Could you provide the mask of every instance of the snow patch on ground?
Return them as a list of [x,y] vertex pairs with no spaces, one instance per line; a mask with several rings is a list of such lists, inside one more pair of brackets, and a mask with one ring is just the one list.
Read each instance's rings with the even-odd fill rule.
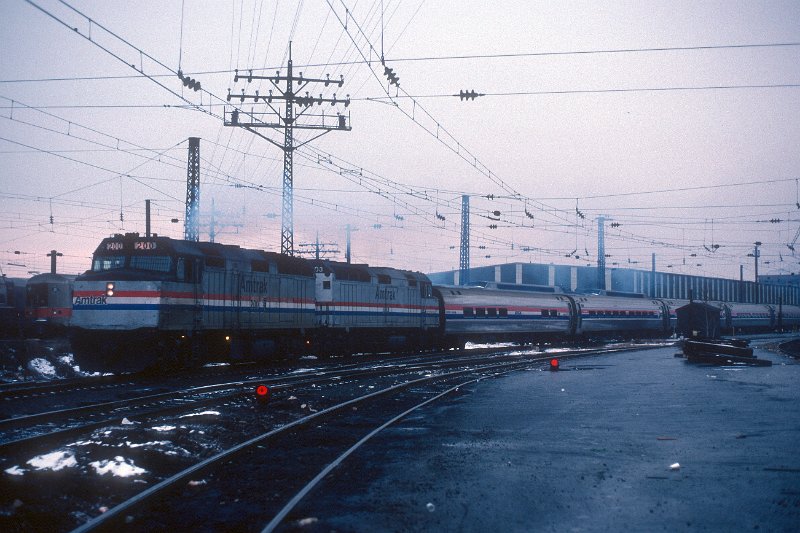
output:
[[169,441],[153,441],[141,443],[131,443],[130,441],[126,441],[126,445],[130,448],[148,447],[159,446],[166,446],[172,443]]
[[28,370],[43,377],[49,378],[51,379],[57,377],[56,368],[51,362],[43,358],[35,358],[28,362]]
[[184,418],[209,415],[219,416],[221,412],[215,411],[204,411],[202,412],[194,413],[183,415],[178,418]]
[[150,428],[153,430],[160,432],[165,432],[172,431],[176,429],[176,426],[165,425],[163,426],[157,426]]
[[147,472],[145,469],[135,466],[134,462],[128,460],[121,456],[118,456],[111,460],[96,461],[89,464],[95,469],[97,474],[102,475],[109,473],[116,477],[129,477],[143,474]]
[[310,368],[301,368],[293,371],[288,374],[300,374],[312,372],[316,371],[318,369]]
[[37,456],[26,462],[37,470],[49,470],[58,471],[67,468],[76,466],[77,462],[74,455],[72,453],[64,451],[57,451]]
[[103,445],[103,441],[89,440],[81,440],[83,441],[78,441],[68,444],[68,446],[80,446],[99,445]]
[[20,467],[16,465],[12,467],[5,470],[7,474],[16,476],[20,476],[24,475],[25,471],[25,470],[20,468]]
[[469,342],[466,342],[464,349],[467,350],[473,349],[500,348],[505,348],[517,346],[519,345],[516,343],[491,343],[481,344]]

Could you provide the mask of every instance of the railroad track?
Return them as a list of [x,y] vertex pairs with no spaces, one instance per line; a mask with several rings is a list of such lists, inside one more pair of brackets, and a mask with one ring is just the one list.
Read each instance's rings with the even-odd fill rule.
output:
[[[387,386],[350,399],[338,402],[252,438],[179,472],[117,506],[75,530],[79,532],[118,527],[117,520],[141,530],[176,527],[209,529],[209,518],[202,513],[187,516],[184,512],[187,502],[187,490],[194,493],[190,498],[192,507],[206,505],[196,498],[210,502],[219,489],[236,478],[240,494],[255,494],[261,504],[254,506],[249,502],[237,506],[237,521],[233,523],[227,520],[220,527],[253,529],[253,524],[264,523],[264,531],[272,531],[281,524],[299,502],[336,467],[373,436],[410,413],[471,383],[544,363],[546,357],[522,361],[506,361],[481,367],[449,371]],[[263,455],[267,448],[269,456],[287,459],[297,454],[297,448],[314,451],[304,454],[302,472],[298,474],[298,462],[289,460],[269,461]],[[156,510],[167,505],[172,509],[168,516],[159,515]],[[202,486],[204,495],[197,495],[196,486]],[[265,491],[270,495],[266,502],[263,497]],[[269,480],[269,487],[263,486],[263,480]]]
[[[434,367],[442,365],[462,365],[483,361],[497,353],[496,349],[463,354],[459,357],[448,356],[441,360],[418,357],[409,357],[387,361],[380,365],[343,364],[293,375],[252,377],[235,381],[168,390],[163,392],[140,394],[134,389],[142,385],[132,381],[117,381],[115,386],[129,385],[128,392],[123,392],[127,398],[95,402],[0,419],[0,456],[8,458],[14,455],[16,450],[23,450],[27,453],[52,447],[58,439],[72,439],[92,430],[119,422],[124,419],[164,416],[225,402],[238,396],[250,394],[254,385],[265,384],[278,390],[301,386],[307,383],[340,379],[344,377],[379,375],[390,373],[396,369],[413,370],[417,364],[423,367]],[[37,388],[36,397],[50,397],[63,389],[57,383],[51,388],[43,386]],[[96,390],[95,385],[66,384],[69,391]],[[13,397],[17,400],[25,400],[29,396],[22,394]],[[101,388],[113,387],[111,383]]]
[[[450,353],[446,359],[404,362],[364,368],[342,368],[247,382],[217,384],[219,395],[208,398],[208,388],[195,399],[127,413],[128,425],[122,425],[122,411],[112,409],[112,415],[88,422],[79,415],[76,426],[14,443],[0,451],[6,473],[2,484],[13,483],[3,491],[15,500],[1,503],[12,507],[21,500],[20,511],[0,517],[0,523],[30,529],[40,526],[40,521],[69,528],[85,522],[88,528],[105,528],[115,520],[134,516],[135,530],[145,529],[136,509],[155,499],[165,501],[164,491],[203,489],[217,478],[203,473],[218,471],[220,464],[230,460],[244,469],[235,479],[264,479],[261,474],[247,475],[248,467],[265,461],[257,455],[268,446],[273,457],[283,457],[284,471],[266,473],[272,479],[296,479],[295,455],[322,448],[334,433],[341,445],[353,446],[354,427],[377,427],[375,422],[402,405],[406,407],[468,381],[487,378],[499,372],[544,365],[553,355],[545,354],[535,357],[518,352],[488,357],[484,354],[455,361]],[[52,472],[41,473],[15,458],[34,454],[34,448],[64,454],[72,464],[56,474],[70,487],[68,496],[42,493],[41,486]],[[128,455],[119,465],[131,469],[146,468],[147,472],[128,484],[99,474],[100,468],[122,455]],[[270,384],[275,400],[267,406],[260,405],[251,394],[257,382]],[[277,516],[279,503],[291,500],[288,488],[297,484],[284,483],[279,495],[270,498],[268,516]],[[608,352],[607,349],[558,353],[560,359]],[[242,464],[238,458],[253,453],[257,456]],[[9,471],[27,470],[18,480]],[[343,452],[337,446],[324,456]],[[337,430],[315,431],[317,425]],[[155,430],[166,427],[172,429],[160,434]],[[178,496],[173,505],[185,505]],[[97,465],[94,473],[87,465]]]

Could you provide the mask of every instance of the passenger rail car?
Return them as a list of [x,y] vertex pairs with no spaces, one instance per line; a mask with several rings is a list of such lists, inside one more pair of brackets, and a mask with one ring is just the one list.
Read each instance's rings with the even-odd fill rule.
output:
[[463,287],[436,287],[435,291],[441,300],[444,338],[447,345],[459,345],[468,340],[535,342],[554,338],[577,337],[593,337],[613,335],[650,336],[667,334],[670,330],[669,310],[665,303],[656,299],[646,299],[641,295],[621,294],[615,295],[610,293],[585,295],[566,294],[552,287],[498,283],[482,283],[481,286]]
[[778,321],[778,317],[775,306],[764,304],[734,303],[727,302],[713,304],[721,307],[721,330],[731,333],[774,329],[777,325]]
[[10,279],[3,275],[0,278],[0,338],[8,338],[21,336],[23,332],[24,297],[20,298],[20,292],[19,287],[24,281]]
[[64,335],[71,320],[72,308],[72,278],[58,274],[46,273],[33,276],[27,282],[25,292],[25,329],[29,335],[41,336]]
[[669,307],[661,300],[644,298],[643,295],[633,295],[617,296],[604,294],[598,295],[573,297],[579,316],[574,334],[589,337],[597,335],[615,334],[641,336],[662,335],[670,331],[670,320]]
[[778,328],[785,330],[797,330],[800,325],[800,307],[792,305],[780,305],[778,308],[779,323],[777,325]]
[[443,327],[443,343],[448,346],[461,346],[468,341],[510,341],[529,342],[535,337],[543,339],[568,336],[574,333],[574,302],[566,295],[549,287],[486,283],[481,286],[469,286],[435,287],[435,292],[440,301],[440,314]]

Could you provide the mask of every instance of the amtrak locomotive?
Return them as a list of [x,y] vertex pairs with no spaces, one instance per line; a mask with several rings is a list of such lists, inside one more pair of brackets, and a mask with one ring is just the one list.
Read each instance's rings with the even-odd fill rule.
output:
[[[433,286],[427,276],[418,272],[321,260],[308,260],[230,245],[127,234],[104,239],[93,255],[92,269],[74,280],[70,329],[74,356],[83,369],[103,371],[136,370],[159,364],[189,365],[223,356],[232,360],[265,358],[275,353],[387,351],[459,348],[469,341],[514,341],[522,343],[571,338],[615,335],[633,337],[670,335],[676,328],[676,311],[688,301],[656,299],[610,292],[589,295],[567,294],[557,288],[494,283],[463,287]],[[800,326],[800,307],[719,303],[721,323],[730,330]]]
[[279,351],[297,353],[307,350],[326,351],[335,349],[376,350],[432,347],[439,327],[438,302],[433,296],[430,281],[421,273],[324,261],[311,261],[237,246],[126,234],[104,239],[94,254],[92,269],[75,280],[71,329],[73,349],[80,367],[90,370],[136,370],[162,361],[181,365],[223,354],[233,359],[264,357]]

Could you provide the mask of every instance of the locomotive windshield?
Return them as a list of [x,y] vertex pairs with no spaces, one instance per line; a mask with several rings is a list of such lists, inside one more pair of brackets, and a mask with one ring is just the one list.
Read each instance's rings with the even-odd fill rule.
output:
[[172,259],[170,256],[136,255],[130,256],[96,256],[94,260],[92,270],[95,272],[102,272],[112,270],[125,268],[127,259],[127,267],[132,269],[156,272],[169,273],[172,267]]
[[96,272],[101,272],[105,271],[124,268],[125,264],[125,256],[102,256],[100,257],[96,256],[93,262],[93,266],[92,270]]

